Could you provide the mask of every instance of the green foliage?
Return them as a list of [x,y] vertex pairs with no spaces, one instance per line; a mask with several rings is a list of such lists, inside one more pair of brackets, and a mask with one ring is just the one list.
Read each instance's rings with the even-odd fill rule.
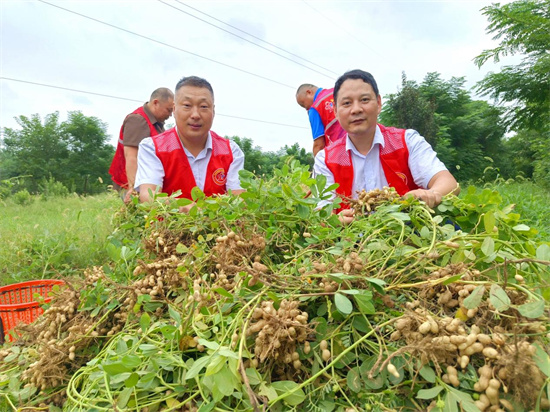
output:
[[291,158],[297,159],[300,164],[309,166],[311,168],[313,165],[313,158],[312,154],[308,152],[297,143],[291,146],[286,145],[276,152],[263,152],[259,146],[254,146],[252,140],[248,138],[242,138],[235,136],[230,139],[235,141],[243,151],[245,159],[244,169],[253,173],[267,177],[272,177],[276,168],[281,168]]
[[520,175],[526,178],[531,178],[536,182],[542,186],[550,190],[550,158],[547,153],[550,153],[550,140],[546,133],[533,130],[520,130],[516,134],[505,141],[505,153],[508,153],[508,162],[514,173],[513,177]]
[[464,87],[464,77],[452,78],[448,81],[441,79],[439,73],[428,73],[421,84],[407,80],[404,74],[401,90],[396,94],[389,95],[381,115],[381,122],[396,127],[415,129],[424,136],[438,154],[438,156],[460,182],[478,180],[484,173],[485,157],[492,157],[501,172],[507,176],[514,174],[503,148],[503,139],[505,131],[501,118],[502,110],[491,105],[484,101],[474,101]]
[[436,136],[438,129],[435,120],[435,102],[429,100],[422,95],[416,82],[407,80],[405,73],[403,71],[401,89],[398,94],[390,94],[385,103],[380,117],[382,124],[395,125],[404,128],[417,130],[423,135],[430,144],[436,143]]
[[46,116],[43,123],[37,114],[30,117],[20,116],[16,119],[21,129],[5,128],[0,154],[4,168],[3,177],[7,179],[17,176],[26,175],[30,176],[25,182],[25,189],[35,193],[44,179],[52,179],[79,193],[97,193],[105,190],[105,186],[101,184],[98,178],[108,182],[108,170],[114,149],[108,143],[106,125],[97,118],[84,116],[81,112],[69,112],[67,121],[59,123],[59,114],[55,112]]
[[74,187],[74,191],[78,193],[97,193],[105,191],[105,185],[101,182],[110,182],[110,176],[108,172],[114,153],[114,149],[108,142],[107,125],[98,118],[85,116],[80,111],[70,111],[67,121],[63,123],[63,128],[66,138],[66,143],[69,150],[67,160],[67,174],[62,182],[68,187]]
[[25,178],[30,176],[16,176],[11,178],[3,180],[0,180],[0,200],[7,198],[20,189],[24,187],[23,184]]
[[[262,179],[247,171],[240,172],[244,195],[207,198],[198,189],[192,192],[197,205],[187,214],[178,213],[178,207],[190,201],[161,195],[150,205],[133,204],[120,216],[101,268],[94,268],[95,278],[86,277],[83,287],[66,291],[81,304],[77,313],[63,312],[66,304],[62,294],[50,314],[55,320],[65,313],[67,319],[55,323],[54,345],[23,338],[18,345],[12,345],[0,364],[0,396],[19,407],[36,407],[53,399],[66,410],[177,410],[181,409],[251,411],[264,407],[271,411],[412,410],[428,410],[432,399],[442,411],[475,411],[472,386],[477,368],[489,362],[482,353],[471,354],[470,365],[459,373],[461,385],[455,388],[443,382],[446,365],[455,366],[460,353],[458,347],[448,348],[435,340],[449,336],[442,319],[452,321],[461,309],[440,304],[438,297],[448,289],[457,293],[468,285],[480,288],[465,305],[481,309],[478,316],[463,323],[464,334],[493,333],[495,327],[503,328],[509,351],[527,339],[542,343],[535,347],[542,374],[548,372],[547,332],[527,330],[528,320],[519,316],[536,317],[547,310],[550,293],[547,280],[550,249],[493,188],[466,188],[462,198],[447,197],[435,214],[416,199],[400,199],[380,205],[374,213],[358,217],[351,225],[342,226],[329,208],[317,209],[318,201],[326,196],[324,176],[311,177],[306,167],[291,159],[269,179]],[[262,335],[276,336],[281,350],[261,361],[256,346]],[[24,372],[37,363],[46,385],[27,385]],[[410,316],[410,329],[399,329],[415,342],[408,346],[405,337],[390,339],[397,329],[396,318]],[[419,324],[427,319],[439,322],[439,332],[416,333]],[[297,302],[296,316],[286,309],[283,316],[284,302]],[[52,366],[44,355],[49,347],[59,362]],[[307,324],[306,340],[291,339]],[[291,361],[282,363],[287,346],[292,350]],[[52,329],[50,322],[43,322],[44,331]],[[396,370],[392,375],[387,365],[391,361]],[[103,208],[95,205],[95,213],[101,215]],[[262,320],[262,328],[251,329]],[[325,357],[323,344],[331,356]],[[449,222],[460,223],[459,230]],[[135,246],[142,240],[143,250]]]
[[514,209],[522,218],[522,222],[537,229],[541,239],[550,239],[550,200],[550,192],[546,189],[529,181],[513,180],[499,182],[494,185],[494,189],[502,196],[503,204],[507,204],[514,205]]
[[25,189],[24,189],[17,192],[13,195],[13,201],[17,204],[23,206],[33,203],[34,199],[30,193]]
[[102,195],[84,198],[71,196],[65,198],[55,197],[42,202],[37,202],[23,207],[16,205],[11,197],[1,207],[2,225],[0,225],[0,238],[2,245],[0,249],[0,284],[9,284],[29,280],[73,275],[88,266],[101,265],[110,258],[106,247],[108,243],[107,236],[113,231],[112,216],[120,206],[120,199],[113,194]]
[[63,185],[63,183],[54,180],[52,176],[48,179],[44,178],[41,183],[38,184],[39,191],[43,200],[47,200],[54,197],[66,197],[69,195],[69,191],[67,187]]
[[522,62],[515,66],[505,66],[500,73],[489,73],[478,85],[479,91],[496,99],[501,102],[508,103],[507,108],[506,125],[514,130],[531,129],[548,132],[550,128],[550,68],[550,54],[548,53],[550,41],[550,0],[519,0],[506,4],[495,3],[483,8],[483,14],[489,19],[488,33],[494,34],[493,39],[501,41],[500,45],[492,49],[485,50],[473,60],[480,67],[491,58],[497,63],[502,56],[520,54],[524,56]]

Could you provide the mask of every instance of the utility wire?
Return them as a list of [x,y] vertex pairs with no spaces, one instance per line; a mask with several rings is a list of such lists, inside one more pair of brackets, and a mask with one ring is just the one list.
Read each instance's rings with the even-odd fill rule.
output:
[[314,7],[310,5],[307,1],[303,0],[301,1],[327,20],[341,29],[345,32],[350,36],[363,45],[378,55],[382,57],[382,55],[375,50],[359,38],[352,33],[347,30],[346,29],[346,28],[341,25],[337,24],[334,20],[328,17]]
[[306,68],[324,76],[330,79],[335,80],[330,76],[326,75],[326,74],[312,68],[287,57],[281,54],[267,48],[251,41],[243,37],[209,22],[203,19],[185,11],[162,0],[158,0],[158,1],[183,13],[205,23],[225,32],[237,37],[247,42],[263,49],[287,60]]
[[18,79],[1,76],[0,79],[18,82],[47,87],[58,89],[88,94],[111,98],[116,99],[135,102],[142,103],[142,100],[138,100],[127,98],[110,95],[81,90],[64,87],[35,82]]
[[[82,90],[41,83],[6,77],[2,76],[0,80],[6,80],[24,83],[34,85],[64,90],[87,94],[116,99],[134,102],[143,103],[143,101],[134,99],[104,94]],[[216,116],[219,116],[243,120],[276,125],[288,127],[304,129],[309,129],[306,127],[263,120],[247,118],[238,116],[228,115],[217,113],[216,112]]]
[[[174,0],[183,6],[191,9],[214,20],[219,22],[251,37],[263,43],[267,44],[272,47],[282,51],[290,55],[300,59],[315,66],[320,68],[337,76],[340,74],[333,71],[289,51],[285,49],[267,41],[235,26],[221,20],[196,8],[184,3],[179,0]],[[235,34],[229,31],[229,33],[240,38],[242,37]],[[188,14],[193,17],[198,18],[198,17]],[[225,31],[224,29],[220,28],[220,29]],[[293,62],[298,63],[293,60]],[[198,20],[205,21],[200,19]],[[207,22],[208,24],[212,24]],[[258,45],[259,47],[263,47]]]
[[294,90],[296,87],[251,72],[227,64],[183,49],[138,33],[114,25],[91,17],[42,0],[37,0],[40,2],[48,5],[68,12],[119,30],[151,41],[200,58],[224,66],[268,81],[274,83],[290,88]]

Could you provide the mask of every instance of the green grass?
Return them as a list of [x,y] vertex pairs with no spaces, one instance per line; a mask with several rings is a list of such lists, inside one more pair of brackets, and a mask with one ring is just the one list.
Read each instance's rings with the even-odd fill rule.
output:
[[114,194],[110,193],[91,197],[79,197],[75,195],[64,198],[57,197],[46,201],[38,199],[26,206],[17,205],[10,198],[0,204],[0,284],[7,284],[35,279],[63,277],[75,273],[83,268],[103,263],[108,260],[105,247],[108,235],[113,231],[112,220],[114,213],[122,207],[120,199]]
[[519,214],[526,224],[537,229],[542,240],[550,241],[550,192],[547,190],[530,182],[524,182],[500,183],[494,186],[499,192],[503,199],[503,204],[515,204],[515,212]]

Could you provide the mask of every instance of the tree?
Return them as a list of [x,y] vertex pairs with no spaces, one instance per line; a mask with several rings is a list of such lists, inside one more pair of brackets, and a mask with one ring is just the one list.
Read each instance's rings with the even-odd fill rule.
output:
[[500,73],[489,73],[477,86],[479,92],[492,97],[501,102],[507,103],[507,125],[511,130],[529,129],[549,132],[550,126],[550,0],[519,0],[505,5],[493,4],[482,9],[489,20],[488,33],[494,34],[493,40],[501,40],[500,46],[484,51],[473,60],[480,67],[491,59],[499,63],[501,56],[519,54],[524,55],[521,63],[515,66],[505,66]]
[[106,182],[110,182],[110,177],[107,172],[113,157],[113,148],[108,142],[107,125],[102,121],[95,117],[88,117],[77,111],[73,111],[68,113],[68,119],[63,125],[64,131],[64,135],[69,152],[67,160],[67,169],[69,172],[64,179],[72,185],[78,193],[85,193],[96,192],[103,187],[98,178]]
[[290,156],[297,160],[300,164],[307,165],[311,169],[312,169],[314,161],[313,155],[304,148],[300,147],[298,143],[296,143],[291,146],[286,145],[277,153],[280,158],[280,160],[278,165],[279,169],[286,161]]
[[63,134],[63,129],[59,121],[59,113],[55,112],[46,116],[43,125],[39,115],[35,114],[30,117],[22,116],[17,117],[16,120],[21,129],[17,130],[10,128],[4,128],[3,151],[5,157],[10,159],[3,178],[10,178],[15,176],[30,175],[27,185],[30,191],[37,191],[39,183],[42,179],[52,177],[56,180],[62,181],[65,170],[65,166],[68,155],[68,151]]
[[502,109],[495,107],[484,101],[473,101],[468,91],[464,89],[465,77],[454,77],[447,81],[441,78],[439,73],[433,72],[427,74],[421,84],[409,80],[403,75],[402,87],[397,94],[390,95],[382,113],[381,119],[384,124],[404,128],[411,128],[416,130],[427,139],[443,162],[460,182],[482,178],[487,161],[485,157],[489,156],[495,160],[495,164],[501,171],[512,172],[508,162],[504,161],[502,139],[506,130],[501,119]]
[[543,186],[550,188],[550,160],[548,156],[550,152],[550,140],[546,134],[536,131],[527,129],[518,132],[516,135],[505,141],[506,151],[511,154],[509,161],[515,173],[523,175],[525,177],[532,178]]
[[94,117],[88,117],[79,112],[69,112],[68,121],[59,123],[59,112],[46,115],[43,125],[39,115],[35,114],[30,117],[20,116],[15,118],[21,129],[5,128],[0,154],[3,167],[2,180],[16,176],[31,175],[26,181],[27,190],[36,192],[43,181],[54,179],[77,193],[89,193],[104,190],[104,186],[99,183],[98,178],[108,182],[108,167],[115,149],[107,143],[108,137],[105,123]]
[[399,125],[403,128],[418,130],[426,139],[430,144],[434,144],[438,130],[435,121],[434,112],[435,112],[433,103],[423,97],[416,82],[407,80],[405,72],[402,73],[402,87],[398,94],[391,94],[387,96],[387,100],[383,107],[381,118],[382,123],[390,125]]
[[245,160],[244,169],[256,174],[260,174],[272,175],[272,168],[266,158],[266,154],[262,152],[260,146],[254,146],[253,141],[249,138],[241,138],[237,136],[234,136],[230,139],[235,141],[239,146],[243,152],[245,156]]

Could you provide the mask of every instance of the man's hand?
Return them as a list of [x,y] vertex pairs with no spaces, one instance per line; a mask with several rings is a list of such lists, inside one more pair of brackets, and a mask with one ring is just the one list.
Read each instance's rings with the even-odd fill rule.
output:
[[418,189],[407,192],[403,197],[413,196],[419,199],[424,201],[430,208],[434,208],[441,203],[442,197],[441,193],[433,190]]
[[340,221],[343,225],[347,225],[351,223],[354,219],[355,211],[352,209],[343,209],[338,215],[338,217]]
[[130,203],[131,200],[133,195],[137,195],[137,192],[134,190],[127,190],[123,200],[125,204],[126,204]]
[[180,206],[179,208],[179,212],[183,213],[188,214],[192,207],[196,205],[196,203],[194,202],[185,206]]

